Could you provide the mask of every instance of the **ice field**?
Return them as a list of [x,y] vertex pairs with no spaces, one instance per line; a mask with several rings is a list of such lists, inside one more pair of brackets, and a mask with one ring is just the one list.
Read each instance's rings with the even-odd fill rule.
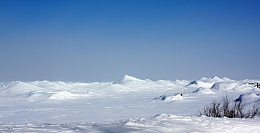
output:
[[250,108],[254,105],[260,106],[260,90],[249,83],[260,82],[260,80],[244,80],[238,81],[225,78],[214,77],[210,78],[203,78],[195,80],[178,80],[174,81],[162,80],[154,81],[147,79],[139,79],[131,76],[125,75],[122,79],[114,82],[93,82],[89,83],[79,82],[66,82],[58,81],[54,82],[46,81],[23,82],[19,81],[0,83],[0,132],[99,132],[103,133],[126,132],[201,132],[260,132],[260,118],[257,117],[253,119],[223,118],[198,117],[197,115],[199,110],[208,105],[214,100],[220,100],[226,95],[234,100],[238,99],[244,103],[246,108]]

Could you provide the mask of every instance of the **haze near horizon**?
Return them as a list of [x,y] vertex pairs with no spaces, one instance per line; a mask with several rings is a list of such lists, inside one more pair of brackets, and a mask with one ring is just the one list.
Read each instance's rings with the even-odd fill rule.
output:
[[173,80],[178,79],[196,79],[215,76],[236,79],[259,79],[260,58],[260,2],[256,0],[202,0],[198,1],[194,0],[166,0],[162,1],[156,0],[86,0],[22,0],[0,0],[0,61],[0,81],[12,81],[16,80],[27,81],[43,80],[80,81],[116,81],[126,75],[130,75],[142,79],[150,79],[154,80],[163,79]]

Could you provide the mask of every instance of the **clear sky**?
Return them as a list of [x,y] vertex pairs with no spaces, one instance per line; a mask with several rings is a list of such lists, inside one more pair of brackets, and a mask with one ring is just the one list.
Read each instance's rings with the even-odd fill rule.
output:
[[197,79],[203,77],[219,76],[234,79],[260,79],[260,0],[254,0],[141,0],[16,0],[0,0],[0,81],[12,81],[17,80],[26,81],[43,80],[58,81],[115,81],[121,79],[125,74],[134,76],[138,78],[155,80],[162,79],[174,80],[179,79]]

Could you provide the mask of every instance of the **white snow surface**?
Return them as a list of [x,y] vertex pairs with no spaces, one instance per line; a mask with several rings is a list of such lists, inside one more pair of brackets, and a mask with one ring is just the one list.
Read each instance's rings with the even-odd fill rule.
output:
[[260,80],[244,80],[238,81],[229,79],[225,77],[223,78],[216,77],[208,78],[204,77],[200,79],[191,81],[185,80],[175,80],[177,81],[163,80],[154,81],[147,79],[143,80],[131,76],[125,75],[122,79],[114,82],[70,82],[54,81],[56,82],[44,81],[22,82],[21,81],[5,82],[0,83],[0,132],[92,132],[103,133],[140,132],[151,133],[194,132],[251,132],[260,133],[260,118],[248,119],[241,119],[198,117],[197,115],[199,110],[208,105],[214,100],[219,100],[226,96],[231,97],[233,100],[240,101],[248,107],[255,105],[260,106],[260,89],[256,88],[252,85],[248,84],[250,82],[260,82]]

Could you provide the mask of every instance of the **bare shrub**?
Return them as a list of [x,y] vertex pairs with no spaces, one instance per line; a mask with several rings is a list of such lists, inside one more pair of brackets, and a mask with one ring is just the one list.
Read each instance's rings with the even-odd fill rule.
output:
[[250,109],[246,110],[244,107],[246,106],[240,102],[231,102],[232,100],[226,96],[219,102],[214,100],[209,106],[205,106],[202,111],[199,111],[198,116],[200,116],[204,115],[208,117],[220,117],[237,118],[253,118],[260,115],[260,108],[255,105]]
[[254,105],[250,111],[249,109],[245,116],[247,118],[254,118],[255,116],[259,116],[260,114],[260,108],[255,105]]

